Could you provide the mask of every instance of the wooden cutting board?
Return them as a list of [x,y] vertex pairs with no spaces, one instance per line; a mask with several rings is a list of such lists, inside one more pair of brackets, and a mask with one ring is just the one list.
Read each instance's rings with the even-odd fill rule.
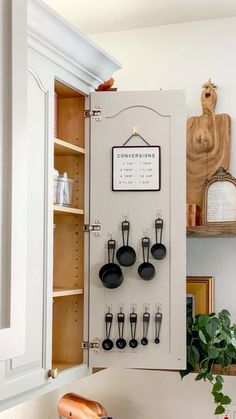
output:
[[203,185],[206,179],[210,177],[218,168],[223,167],[227,170],[229,169],[231,148],[231,117],[225,113],[215,115],[215,107],[217,99],[216,91],[216,87],[210,80],[203,85],[203,90],[201,96],[202,109],[203,111],[202,115],[190,117],[187,122],[187,204],[196,204],[202,206],[202,197]]

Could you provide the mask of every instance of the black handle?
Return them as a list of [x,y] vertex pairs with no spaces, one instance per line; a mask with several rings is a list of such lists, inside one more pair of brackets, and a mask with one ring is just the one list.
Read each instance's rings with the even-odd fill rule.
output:
[[158,344],[160,343],[160,334],[162,319],[162,313],[158,312],[156,313],[155,314],[155,343]]
[[147,339],[148,330],[150,321],[150,313],[148,312],[144,312],[143,315],[143,338],[146,339]]
[[118,330],[119,338],[122,338],[123,340],[124,332],[124,328],[125,318],[125,314],[123,312],[119,312],[117,315],[118,326]]
[[[155,220],[155,227],[156,239],[156,243],[162,243],[162,239],[163,227],[163,219],[159,218]],[[160,239],[158,242],[158,231],[160,231]]]
[[[123,221],[121,225],[122,230],[122,234],[123,246],[128,246],[129,241],[129,237],[130,225],[129,221]],[[125,241],[125,232],[127,232],[126,239],[126,244]]]
[[131,334],[131,338],[134,339],[135,339],[136,334],[137,320],[137,313],[133,312],[131,313],[130,314],[130,320]]
[[105,315],[105,319],[106,333],[106,339],[110,339],[111,330],[113,318],[113,314],[109,312],[108,311]]
[[[150,238],[146,237],[143,237],[142,239],[142,243],[143,259],[144,264],[145,262],[149,262],[149,258],[150,242]],[[147,260],[145,260],[145,250],[147,254]]]
[[[114,263],[115,250],[116,246],[116,241],[112,239],[110,239],[110,241],[109,239],[107,243],[108,253],[108,262],[110,263]],[[112,257],[109,256],[112,254]],[[112,252],[112,253],[110,252],[111,250]]]

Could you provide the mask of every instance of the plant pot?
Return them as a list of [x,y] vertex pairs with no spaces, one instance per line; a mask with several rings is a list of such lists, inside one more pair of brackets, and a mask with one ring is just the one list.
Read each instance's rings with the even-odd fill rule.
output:
[[[232,364],[227,367],[222,367],[222,366],[218,364],[214,364],[214,365],[212,369],[212,374],[217,375],[225,375],[236,376],[236,364]],[[193,372],[195,373],[199,373],[200,372],[200,368],[196,367]]]
[[227,367],[222,367],[221,365],[215,364],[212,370],[212,373],[216,375],[225,375],[236,376],[236,364],[232,364]]

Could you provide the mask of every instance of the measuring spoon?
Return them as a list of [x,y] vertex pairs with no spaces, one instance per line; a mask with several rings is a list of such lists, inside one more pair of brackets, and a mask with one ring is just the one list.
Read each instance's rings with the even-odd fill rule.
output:
[[102,345],[103,349],[107,351],[111,350],[113,347],[113,342],[110,338],[112,324],[113,318],[113,314],[109,312],[108,311],[105,315],[105,321],[106,337],[104,341],[103,339]]
[[130,318],[131,336],[131,340],[129,342],[129,346],[134,349],[135,348],[138,346],[138,342],[135,337],[136,337],[137,318],[137,313],[133,312],[131,313],[130,314]]
[[156,313],[155,314],[155,338],[154,342],[157,344],[161,343],[160,342],[160,334],[162,319],[162,313],[158,312]]
[[148,331],[150,320],[150,313],[148,312],[144,312],[143,315],[143,338],[141,340],[141,344],[145,346],[148,344],[148,340],[147,337]]
[[117,315],[118,327],[118,331],[119,337],[116,342],[116,344],[117,348],[122,349],[124,349],[126,346],[126,341],[123,336],[124,335],[124,331],[125,315],[124,313],[120,311]]

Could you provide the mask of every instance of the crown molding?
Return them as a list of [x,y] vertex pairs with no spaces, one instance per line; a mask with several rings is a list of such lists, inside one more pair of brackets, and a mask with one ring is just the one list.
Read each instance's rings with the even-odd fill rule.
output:
[[93,89],[111,77],[114,72],[121,68],[121,64],[113,58],[85,36],[78,31],[69,23],[56,13],[40,0],[28,0],[28,47],[35,51],[62,67],[66,69]]

